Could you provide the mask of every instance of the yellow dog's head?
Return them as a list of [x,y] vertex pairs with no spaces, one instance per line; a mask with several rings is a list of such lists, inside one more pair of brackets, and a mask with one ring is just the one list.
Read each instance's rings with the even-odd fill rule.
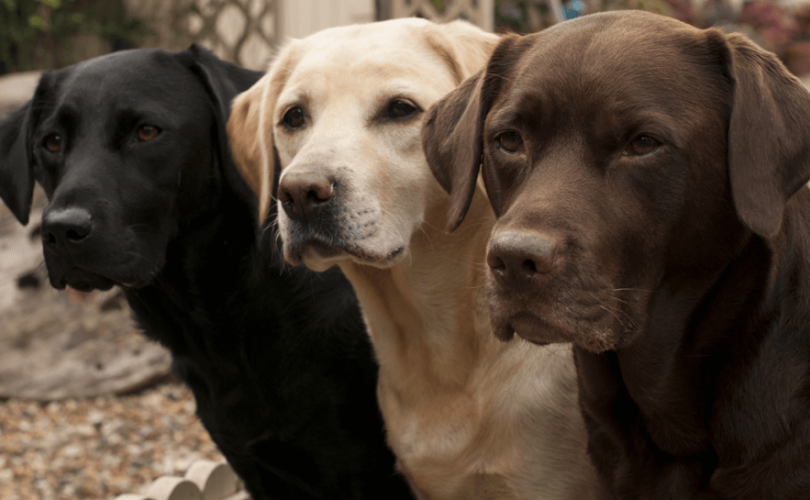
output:
[[284,46],[266,74],[256,85],[235,99],[228,127],[233,154],[240,170],[259,198],[259,220],[266,218],[272,206],[275,168],[281,169],[278,191],[278,229],[282,239],[285,258],[294,265],[302,262],[315,270],[323,270],[347,258],[361,264],[388,267],[406,256],[411,234],[420,228],[430,207],[447,201],[447,196],[433,177],[424,157],[420,136],[424,111],[483,65],[499,38],[462,21],[441,25],[415,18],[329,29]]

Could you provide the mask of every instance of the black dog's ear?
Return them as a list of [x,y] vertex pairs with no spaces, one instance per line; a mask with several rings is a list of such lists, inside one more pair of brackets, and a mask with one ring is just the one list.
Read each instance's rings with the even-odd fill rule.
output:
[[730,49],[728,71],[733,83],[733,101],[728,133],[728,167],[733,201],[740,220],[753,232],[765,238],[773,237],[780,229],[786,203],[810,178],[810,93],[783,65],[773,54],[760,48],[741,35],[724,35]]
[[481,89],[485,74],[483,70],[464,81],[461,86],[448,94],[429,109],[422,128],[422,143],[427,161],[434,175],[440,184],[450,195],[450,205],[448,213],[447,229],[452,232],[461,224],[470,205],[475,189],[482,153],[483,113],[481,103]]
[[33,195],[34,181],[29,140],[31,116],[31,100],[23,106],[0,121],[0,197],[10,209],[20,223],[24,225],[28,223]]
[[422,130],[422,142],[427,161],[437,180],[450,196],[447,229],[452,232],[461,224],[471,203],[482,159],[484,126],[486,117],[499,90],[515,63],[530,45],[521,36],[506,36],[501,39],[485,68],[467,79],[456,89],[432,106],[426,115]]
[[256,203],[254,194],[243,177],[238,171],[232,158],[226,128],[230,112],[231,103],[235,97],[249,88],[259,80],[263,73],[245,69],[231,63],[219,59],[209,50],[195,44],[179,54],[180,58],[190,57],[192,61],[189,68],[199,80],[206,90],[210,98],[216,118],[217,126],[218,146],[220,154],[220,160],[226,180],[232,189],[243,199]]

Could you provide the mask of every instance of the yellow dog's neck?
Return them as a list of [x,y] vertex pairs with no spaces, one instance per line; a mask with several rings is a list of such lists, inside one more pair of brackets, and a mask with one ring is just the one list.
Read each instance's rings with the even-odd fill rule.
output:
[[454,233],[444,230],[446,206],[433,210],[421,227],[411,238],[408,255],[403,262],[391,268],[383,269],[349,263],[341,266],[357,292],[381,367],[381,382],[408,406],[409,394],[419,400],[429,399],[430,394],[464,391],[471,374],[480,363],[482,355],[491,350],[488,346],[497,343],[490,334],[488,313],[483,288],[486,243],[495,219],[490,207],[482,195],[476,194],[465,221]]
[[[569,350],[563,346],[553,350],[534,349],[520,340],[502,343],[491,334],[484,282],[486,246],[495,218],[484,196],[478,191],[463,224],[452,234],[445,231],[446,202],[440,209],[431,208],[422,227],[412,235],[408,255],[401,264],[387,269],[351,264],[341,266],[357,293],[380,365],[377,399],[385,421],[389,444],[398,457],[398,468],[419,492],[418,497],[440,500],[497,498],[505,500],[542,498],[593,499],[597,483],[585,452],[585,434],[576,400],[576,377]],[[552,447],[552,437],[561,440]]]

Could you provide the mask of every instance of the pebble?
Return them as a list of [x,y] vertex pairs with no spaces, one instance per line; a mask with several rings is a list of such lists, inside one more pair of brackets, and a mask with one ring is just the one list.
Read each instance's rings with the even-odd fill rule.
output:
[[124,493],[143,493],[152,481],[163,475],[183,475],[192,462],[201,459],[220,461],[224,459],[195,415],[195,405],[190,390],[178,383],[168,383],[144,391],[138,394],[123,396],[102,396],[86,399],[72,399],[42,403],[12,399],[0,403],[0,500],[73,500],[77,498],[89,500],[110,500]]

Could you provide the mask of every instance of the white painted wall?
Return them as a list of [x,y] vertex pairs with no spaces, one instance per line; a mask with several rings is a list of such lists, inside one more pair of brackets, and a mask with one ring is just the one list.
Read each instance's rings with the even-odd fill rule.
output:
[[375,20],[375,0],[282,0],[279,6],[281,10],[279,24],[281,39],[288,37],[295,38],[302,38],[320,30],[330,27],[371,22]]

